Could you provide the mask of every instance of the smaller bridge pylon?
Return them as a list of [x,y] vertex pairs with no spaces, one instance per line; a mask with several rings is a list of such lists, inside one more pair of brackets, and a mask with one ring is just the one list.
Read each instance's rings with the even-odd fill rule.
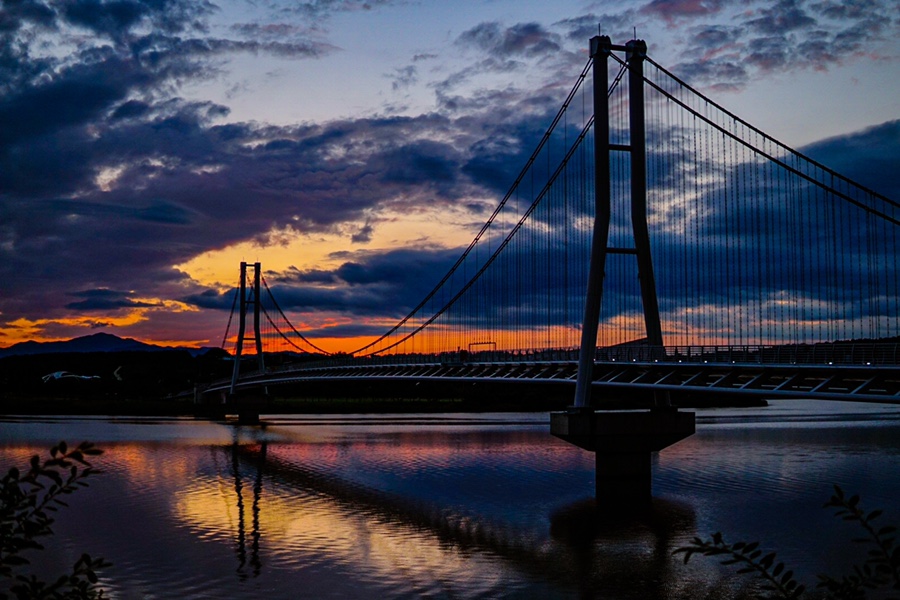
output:
[[[239,303],[239,327],[233,359],[234,363],[227,403],[237,409],[239,422],[249,424],[259,423],[259,406],[265,404],[265,387],[262,400],[258,397],[245,397],[238,393],[237,386],[240,375],[244,343],[250,341],[255,345],[257,371],[260,375],[265,373],[264,355],[260,327],[261,305],[261,262],[252,263],[240,262]],[[247,314],[252,312],[252,335],[247,334]],[[253,273],[252,285],[248,286],[248,267],[252,267]]]

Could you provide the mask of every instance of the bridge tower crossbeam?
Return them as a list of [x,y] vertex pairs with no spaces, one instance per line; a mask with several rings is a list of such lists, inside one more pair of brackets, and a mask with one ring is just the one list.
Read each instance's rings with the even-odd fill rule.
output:
[[[595,359],[607,253],[636,254],[647,342],[651,347],[663,347],[663,342],[647,219],[647,190],[643,63],[648,49],[644,40],[631,40],[624,46],[612,44],[609,36],[596,36],[590,40],[593,75],[594,143],[595,176],[594,180],[595,208],[590,264],[574,403],[577,408],[590,406],[594,357]],[[630,153],[630,191],[631,217],[634,248],[608,248],[610,226],[612,217],[610,159],[613,151]],[[608,61],[613,51],[625,52],[629,73],[629,123],[630,133],[628,145],[610,144],[609,99],[606,87],[608,80]],[[668,398],[663,396],[662,403],[668,405]]]
[[[265,373],[264,356],[260,328],[261,304],[260,286],[261,278],[261,262],[252,263],[253,275],[253,285],[248,291],[247,282],[248,263],[242,261],[240,265],[239,308],[239,329],[236,341],[236,346],[230,392],[233,396],[235,392],[240,373],[244,341],[252,341],[255,345],[258,373]],[[246,325],[247,315],[252,308],[253,328],[252,336],[248,337]]]

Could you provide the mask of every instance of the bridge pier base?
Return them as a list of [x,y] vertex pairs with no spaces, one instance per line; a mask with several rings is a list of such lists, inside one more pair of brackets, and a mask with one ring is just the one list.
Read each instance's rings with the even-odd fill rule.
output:
[[238,412],[238,425],[256,425],[260,424],[260,414],[258,410],[243,409]]
[[673,408],[656,408],[649,411],[596,411],[592,408],[579,408],[551,413],[551,434],[596,454],[596,498],[599,505],[635,506],[648,504],[652,497],[651,453],[661,450],[695,433],[695,413],[681,412]]
[[237,413],[237,421],[239,425],[260,425],[260,414],[269,404],[270,400],[267,393],[263,392],[262,394],[252,393],[233,394],[229,396],[228,406],[231,414]]

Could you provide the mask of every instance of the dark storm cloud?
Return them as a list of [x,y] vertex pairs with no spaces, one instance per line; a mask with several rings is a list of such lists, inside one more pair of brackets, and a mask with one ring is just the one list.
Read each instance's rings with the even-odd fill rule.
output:
[[308,311],[333,311],[366,316],[390,315],[398,318],[403,316],[429,292],[457,257],[458,249],[437,249],[424,247],[415,249],[402,249],[374,252],[366,251],[344,254],[348,259],[333,270],[290,270],[268,276],[273,282],[270,287],[280,306],[285,310]]
[[478,25],[462,33],[457,40],[457,44],[466,47],[473,47],[486,53],[491,56],[503,58],[514,57],[527,57],[544,56],[561,50],[557,34],[548,31],[541,25],[537,23],[522,23],[504,28],[497,22],[486,22]]
[[393,73],[386,76],[392,80],[392,87],[394,91],[407,88],[418,81],[417,68],[413,65],[409,65],[405,67],[395,69]]
[[209,38],[194,38],[192,39],[178,40],[177,46],[195,56],[224,54],[239,52],[262,53],[291,58],[318,58],[336,50],[335,46],[326,43],[313,41],[282,42],[277,41],[240,40]]
[[[329,44],[300,37],[290,40],[226,39],[204,35],[202,19],[213,10],[209,3],[178,0],[119,0],[111,2],[79,0],[59,4],[58,12],[42,5],[45,10],[2,9],[0,21],[6,25],[0,32],[0,75],[4,75],[0,84],[0,118],[6,125],[0,133],[0,144],[15,141],[25,136],[52,132],[62,127],[84,123],[96,119],[100,111],[121,100],[142,101],[141,96],[190,78],[204,78],[214,72],[206,61],[210,58],[238,52],[262,53],[293,58],[317,58],[336,49]],[[19,31],[26,20],[51,30],[58,30],[65,25],[77,25],[93,32],[97,37],[87,42],[78,37],[72,41],[77,47],[74,53],[64,59],[33,58],[29,45],[38,43]],[[104,43],[105,38],[116,39],[115,47]],[[136,33],[148,29],[153,33]]]
[[[481,89],[461,94],[454,89],[466,80],[474,71],[467,71],[459,78],[451,77],[435,86],[436,98],[440,109],[447,113],[464,119],[474,113],[484,113],[481,117],[486,123],[476,125],[488,128],[499,125],[503,126],[510,121],[518,121],[528,114],[537,119],[536,115],[558,110],[560,99],[565,97],[565,92],[558,89],[553,94],[551,90],[525,90],[513,87],[506,87],[498,89]],[[545,121],[541,126],[547,126]]]
[[743,29],[738,27],[721,25],[706,25],[689,28],[689,48],[684,54],[703,58],[677,65],[672,70],[689,82],[708,82],[719,90],[740,87],[749,79],[749,72],[740,52],[740,45]]
[[209,289],[182,297],[180,300],[186,303],[202,309],[231,310],[235,303],[236,295],[236,290],[229,290],[223,293]]
[[19,0],[21,1],[6,2],[0,15],[0,32],[14,31],[20,28],[23,23],[33,23],[45,27],[52,27],[57,13],[45,3],[38,0]]
[[[250,25],[233,28],[236,40],[204,35],[204,6],[185,2],[93,2],[71,3],[69,13],[36,2],[11,4],[19,12],[0,16],[0,121],[11,125],[0,129],[0,275],[4,282],[3,319],[59,315],[64,310],[94,310],[138,307],[132,297],[181,298],[197,307],[229,310],[235,294],[202,289],[172,267],[207,251],[250,240],[266,241],[279,231],[344,232],[349,243],[366,243],[379,223],[368,218],[379,210],[455,207],[470,211],[476,230],[487,198],[500,197],[515,178],[565,94],[556,82],[536,91],[507,87],[460,91],[472,74],[509,72],[529,60],[573,60],[562,51],[563,39],[577,39],[580,49],[597,28],[597,17],[559,21],[552,31],[536,24],[482,24],[460,35],[458,44],[477,54],[472,66],[435,85],[439,112],[410,117],[378,117],[338,120],[317,125],[275,126],[253,123],[217,124],[228,108],[210,103],[189,102],[176,96],[180,82],[215,77],[215,59],[236,52],[260,52],[296,58],[314,58],[336,49],[307,35],[306,30]],[[305,310],[369,316],[402,316],[421,299],[455,259],[459,249],[423,248],[389,252],[350,252],[337,269],[269,274],[275,296],[285,310]],[[792,44],[817,61],[838,60],[827,53],[838,48],[878,7],[859,5],[849,23],[812,26],[793,13],[755,12],[729,26],[698,28],[695,42],[704,59],[682,64],[693,80],[743,83],[759,68],[791,68],[782,55],[774,54],[775,42]],[[85,44],[64,60],[32,57],[17,34],[24,19],[48,29],[73,26],[97,36],[94,46]],[[896,152],[889,133],[881,130],[862,146],[850,139],[833,140],[814,151],[843,159],[851,171],[879,163],[853,162],[849,155]],[[362,2],[308,2],[304,9],[316,14],[366,8]],[[516,311],[537,317],[544,306],[534,293],[518,295]],[[599,18],[604,27],[628,29],[635,11]],[[764,30],[781,17],[793,27],[786,41]],[[397,70],[395,82],[412,85],[418,70]],[[808,10],[836,15],[837,5],[819,3]],[[365,326],[353,326],[340,332],[373,333]],[[680,4],[682,19],[691,17],[686,4]],[[567,71],[559,77],[570,86],[573,75]],[[562,261],[559,249],[547,256]]]
[[614,40],[620,40],[631,39],[633,32],[633,27],[640,21],[638,11],[631,9],[627,9],[619,13],[605,13],[600,15],[590,14],[558,21],[553,26],[563,29],[565,38],[586,48],[589,39],[599,34],[609,36]]
[[112,59],[101,66],[87,65],[69,69],[50,82],[25,89],[19,93],[0,99],[0,121],[5,125],[0,131],[0,149],[27,138],[52,132],[64,127],[80,124],[96,117],[111,104],[124,98],[129,88],[128,75],[131,70],[127,62]]
[[743,58],[745,62],[764,71],[774,71],[783,69],[788,63],[790,49],[787,38],[781,35],[773,35],[754,38],[747,43]]
[[[739,161],[728,166],[710,179],[708,165],[688,157],[673,161],[655,148],[651,154],[651,162],[675,165],[676,170],[651,169],[653,194],[676,199],[677,209],[667,208],[660,231],[652,234],[660,304],[664,311],[683,306],[686,284],[692,303],[730,310],[736,298],[745,297],[763,303],[786,304],[791,311],[795,299],[805,299],[802,308],[811,328],[814,314],[833,322],[871,316],[893,317],[900,301],[890,283],[896,276],[896,226],[870,216],[851,203],[825,194],[814,186],[765,161],[763,165]],[[803,153],[861,185],[892,198],[900,197],[900,123],[894,121],[857,133],[826,140],[803,149]],[[889,202],[851,191],[855,187],[841,183],[836,186],[870,206],[897,217],[899,211]],[[687,188],[699,194],[688,202],[678,202]],[[790,163],[803,169],[803,160]],[[753,180],[741,179],[752,172]]]
[[[436,114],[333,122],[321,126],[276,127],[247,124],[215,125],[215,117],[225,109],[205,102],[117,100],[80,126],[74,122],[52,136],[32,131],[7,146],[7,157],[19,167],[3,173],[3,202],[0,206],[6,260],[0,272],[40,272],[40,282],[11,277],[23,292],[5,306],[5,315],[51,311],[49,289],[80,289],[85,278],[110,287],[125,285],[151,297],[156,289],[174,289],[189,282],[172,274],[169,268],[206,250],[250,239],[265,241],[273,227],[325,232],[344,222],[368,223],[348,236],[350,241],[365,242],[373,232],[366,215],[373,207],[418,206],[427,201],[436,211],[441,204],[454,205],[492,178],[490,166],[468,173],[462,166],[490,148],[480,141],[495,137],[497,126],[470,119],[456,122]],[[340,293],[317,290],[309,302],[317,306],[372,307],[392,304],[392,292],[380,291],[375,284]],[[228,308],[207,295],[192,297],[198,305]],[[341,271],[345,286],[355,283],[352,266]],[[102,126],[103,136],[90,135],[89,128]],[[28,293],[45,298],[38,304]],[[102,273],[96,273],[96,264],[104,264]]]
[[707,82],[710,87],[716,90],[732,90],[742,88],[749,75],[748,70],[741,63],[726,59],[713,59],[705,61],[681,64],[674,69],[676,73],[689,82]]
[[[95,125],[105,117],[105,113],[117,105],[113,117],[139,117],[151,111],[151,105],[145,100],[133,97],[152,93],[158,88],[183,77],[203,75],[205,67],[201,59],[211,54],[248,50],[307,56],[316,56],[321,49],[280,45],[275,46],[222,40],[188,40],[152,35],[134,39],[129,51],[120,53],[107,46],[82,52],[81,61],[50,70],[49,64],[45,74],[8,91],[0,97],[0,118],[7,125],[0,132],[0,153],[12,144],[26,143],[13,154],[27,152],[27,143],[41,136],[53,134],[78,135],[67,129],[82,127],[81,132],[94,136],[84,128]],[[157,104],[157,110],[171,111],[171,105],[179,103],[175,100]]]
[[[476,141],[471,148],[471,156],[462,167],[463,172],[481,185],[496,192],[498,196],[505,194],[524,166],[545,132],[547,123],[551,122],[553,114],[549,112],[536,118],[505,123],[496,127],[493,135]],[[571,139],[576,139],[576,132]]]
[[[572,84],[572,78],[556,80],[540,90],[524,89],[510,85],[501,87],[459,91],[472,81],[476,76],[487,73],[505,75],[520,70],[525,66],[522,62],[514,60],[506,60],[488,57],[451,74],[442,80],[432,84],[440,110],[445,113],[463,116],[482,111],[493,111],[493,121],[502,121],[522,110],[532,111],[536,108],[542,112],[555,104],[554,111],[559,108],[558,104],[565,95],[563,88]],[[567,67],[567,72],[578,67]],[[523,115],[519,112],[518,119]]]
[[124,206],[120,204],[111,204],[73,200],[53,200],[42,203],[41,210],[51,219],[53,215],[65,215],[65,219],[87,219],[101,221],[112,220],[140,221],[170,225],[187,224],[192,221],[190,212],[181,207],[167,202],[157,201],[145,206]]
[[838,172],[847,176],[874,191],[894,200],[900,199],[900,134],[900,120],[894,120],[856,133],[827,139],[808,146],[803,149],[805,154]]
[[431,186],[439,188],[457,179],[460,156],[453,148],[447,145],[429,141],[422,141],[411,144],[405,144],[373,158],[370,167],[386,183],[411,184],[425,183]]
[[683,18],[692,19],[713,15],[721,11],[722,7],[726,0],[653,0],[642,8],[642,12],[662,19],[670,23]]
[[896,3],[886,0],[861,0],[848,2],[783,0],[772,2],[733,0],[652,0],[641,7],[603,15],[590,14],[557,21],[552,27],[562,30],[565,39],[580,43],[598,34],[598,24],[602,33],[618,40],[631,39],[635,28],[639,38],[643,28],[662,20],[677,32],[680,51],[667,67],[692,84],[720,89],[742,89],[756,76],[807,69],[821,70],[859,58],[875,44],[900,35],[900,22],[884,16],[896,12]]
[[[147,180],[164,173],[205,165],[215,157],[217,137],[214,130],[208,127],[209,120],[222,111],[220,106],[176,101],[154,106],[126,103],[126,112],[142,113],[127,119],[118,114],[120,107],[97,111],[96,119],[102,121],[107,110],[116,117],[103,124],[104,136],[98,137],[92,133],[92,123],[68,123],[54,131],[42,131],[41,126],[25,127],[15,131],[19,138],[15,143],[0,147],[0,158],[13,168],[0,172],[0,188],[13,195],[26,194],[41,200],[49,195],[64,196],[95,187],[94,177],[104,167],[122,168],[122,184],[132,184],[137,188],[134,203],[144,207],[158,199],[141,194],[148,186]],[[116,195],[104,195],[100,203],[110,203]],[[119,192],[126,207],[132,202]]]
[[323,337],[332,338],[338,338],[371,337],[379,336],[384,333],[385,329],[382,325],[371,325],[360,322],[354,323],[342,324],[320,328],[311,328],[305,333],[311,338]]
[[721,51],[726,48],[732,47],[739,41],[742,30],[736,27],[716,24],[696,27],[691,29],[689,37],[690,42],[693,46],[689,52],[700,53],[716,53]]
[[334,288],[302,287],[283,287],[274,285],[269,287],[282,309],[288,311],[292,310],[344,314],[356,316],[382,316],[387,315],[398,318],[402,316],[402,306],[387,297],[386,286],[361,286],[353,288],[344,287]]
[[132,293],[106,289],[94,289],[69,293],[72,295],[83,299],[66,304],[66,308],[81,311],[107,311],[128,308],[150,307],[157,306],[158,304],[136,301],[129,298]]
[[167,32],[178,32],[198,27],[200,19],[216,10],[214,4],[201,0],[187,2],[183,0],[70,0],[59,4],[61,17],[68,23],[89,29],[97,34],[115,38],[125,35],[136,26],[146,22],[155,29]]
[[[371,171],[330,161],[322,155],[351,137],[361,150],[352,154],[366,164],[379,150],[362,148],[369,127],[392,126],[388,123],[351,123],[346,131],[294,128],[279,130],[252,125],[214,125],[228,109],[209,103],[189,103],[173,94],[182,82],[216,75],[210,60],[237,52],[265,53],[292,58],[315,58],[335,49],[326,43],[305,39],[302,30],[288,40],[249,37],[260,30],[241,30],[237,39],[207,36],[205,21],[214,7],[206,2],[175,0],[74,0],[67,2],[7,2],[0,9],[0,209],[0,274],[10,281],[2,308],[4,320],[53,316],[63,310],[136,306],[126,298],[88,297],[67,304],[59,299],[90,281],[114,290],[124,285],[146,297],[178,297],[195,286],[170,267],[208,249],[264,235],[275,225],[303,224],[325,229],[345,218],[359,218],[363,210],[380,200],[383,189],[357,193],[352,186],[364,184]],[[41,55],[42,32],[54,34],[57,43],[71,45],[68,56]],[[256,145],[282,137],[292,141],[288,149]],[[318,199],[304,212],[298,194],[303,190]]]
[[141,117],[151,110],[151,106],[147,103],[136,100],[130,100],[123,103],[116,108],[110,116],[111,121],[112,120],[135,118]]
[[844,0],[836,1],[829,0],[822,2],[813,2],[810,6],[816,12],[826,17],[837,20],[869,18],[881,8],[881,3],[877,0]]
[[239,23],[231,25],[230,30],[246,38],[259,39],[273,39],[282,40],[286,38],[301,36],[304,37],[313,32],[310,27],[303,27],[287,23],[268,23],[264,24],[256,23]]
[[758,9],[757,16],[746,21],[745,25],[752,31],[767,35],[782,34],[793,31],[810,28],[816,24],[816,20],[805,11],[797,0],[781,0],[772,6]]
[[[762,74],[808,69],[822,70],[857,58],[872,44],[897,34],[897,22],[882,17],[896,10],[891,2],[871,0],[841,4],[831,2],[805,3],[794,0],[782,0],[771,4],[751,3],[744,5],[723,2],[711,4],[689,2],[688,5],[725,8],[730,4],[738,9],[728,23],[709,23],[700,18],[691,18],[698,24],[687,27],[685,38],[689,41],[681,54],[682,60],[671,69],[693,84],[723,89],[738,89],[746,86],[752,77]],[[687,23],[691,12],[679,13]],[[645,13],[658,4],[654,2],[646,7]]]
[[[435,249],[425,248],[401,249],[379,252],[356,253],[353,259],[342,264],[335,271],[336,277],[351,286],[360,286],[384,283],[397,289],[415,288],[421,290],[429,291],[446,269],[446,265],[458,256],[458,249]],[[424,297],[425,293],[417,293],[418,299]]]
[[147,15],[148,9],[147,5],[139,2],[125,1],[100,2],[99,0],[83,0],[63,5],[62,15],[69,23],[85,27],[99,34],[104,34],[110,36],[117,36],[139,22]]
[[355,244],[360,243],[368,243],[371,239],[374,229],[375,228],[368,221],[365,225],[360,228],[358,232],[354,233],[351,237],[351,242]]
[[[459,34],[454,43],[471,62],[428,85],[435,90],[439,110],[445,114],[466,115],[487,110],[494,111],[492,118],[495,123],[511,118],[520,119],[524,117],[523,110],[532,114],[548,112],[550,104],[557,110],[561,100],[573,83],[578,70],[584,63],[583,52],[569,48],[565,35],[537,23],[519,23],[507,26],[498,22],[483,22]],[[540,87],[521,87],[512,75],[536,63],[548,75]],[[483,86],[481,77],[486,75],[497,82],[491,86]],[[556,24],[551,28],[561,28]]]
[[273,281],[283,283],[295,283],[303,285],[326,285],[337,284],[339,281],[334,271],[330,271],[315,269],[311,269],[300,271],[296,267],[292,267],[283,273],[275,274],[272,278]]
[[397,0],[304,0],[296,3],[291,9],[308,17],[319,19],[328,17],[335,13],[346,12],[367,11],[398,3]]

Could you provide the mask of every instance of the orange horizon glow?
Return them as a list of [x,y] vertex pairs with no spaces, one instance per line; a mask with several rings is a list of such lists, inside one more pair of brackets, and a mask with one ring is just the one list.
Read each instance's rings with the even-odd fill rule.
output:
[[174,316],[186,313],[199,313],[200,309],[180,301],[151,298],[134,298],[133,301],[152,305],[126,309],[122,314],[86,316],[74,316],[34,319],[21,318],[0,324],[0,348],[8,348],[16,344],[29,341],[39,343],[63,342],[103,331],[108,333],[112,330],[124,330],[113,333],[119,337],[134,339],[143,343],[161,346],[176,346],[188,348],[199,348],[209,344],[209,338],[191,336],[179,337],[169,332],[159,336],[143,334],[137,331],[126,331],[141,324],[149,324],[152,318],[159,315]]
[[[199,309],[183,302],[157,299],[141,299],[147,306],[125,309],[115,316],[79,316],[39,319],[20,318],[0,324],[0,348],[7,348],[22,342],[63,342],[102,331],[156,346],[195,349],[221,346],[225,320],[224,312]],[[383,348],[401,338],[400,332],[365,351],[381,354],[433,354],[463,350],[474,352],[485,350],[510,351],[533,349],[572,349],[580,346],[581,328],[575,324],[532,327],[515,331],[504,329],[464,330],[452,324],[441,324],[440,319],[412,338],[392,348]],[[379,317],[355,319],[344,315],[309,312],[288,315],[298,330],[317,346],[330,353],[352,353],[371,344],[396,324],[396,320]],[[723,325],[729,320],[721,316],[725,310],[750,310],[739,307],[700,306],[679,310],[663,316],[662,323],[666,345],[733,345],[737,333]],[[635,341],[645,336],[643,314],[624,313],[604,319],[599,325],[597,347],[608,347]],[[329,333],[329,329],[355,324],[378,328],[381,333],[343,337]],[[270,352],[298,350],[270,331],[263,334],[265,351]],[[711,318],[713,327],[687,326],[684,330],[678,331],[698,310],[717,314]],[[224,348],[230,352],[234,351],[237,326],[234,322]],[[795,319],[790,322],[809,330],[821,325],[820,321]],[[774,342],[747,336],[745,331],[741,344],[761,344]],[[255,354],[254,343],[245,341],[242,354]],[[753,333],[766,323],[751,323],[745,330]],[[316,353],[298,339],[293,339],[298,347]],[[309,331],[317,331],[321,337],[309,336]],[[407,334],[414,327],[409,323],[404,330]]]

